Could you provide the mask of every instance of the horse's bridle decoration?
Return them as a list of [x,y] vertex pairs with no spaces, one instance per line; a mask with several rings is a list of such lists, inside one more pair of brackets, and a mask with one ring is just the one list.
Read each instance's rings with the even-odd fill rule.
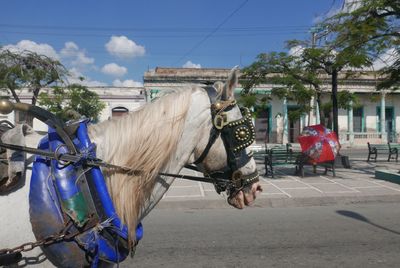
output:
[[249,109],[244,107],[240,108],[241,113],[243,117],[237,120],[228,122],[227,116],[227,112],[236,106],[236,100],[217,100],[217,93],[214,87],[206,87],[205,89],[210,99],[211,107],[212,126],[209,140],[204,150],[194,164],[198,164],[202,163],[208,154],[211,148],[219,136],[221,136],[227,155],[227,166],[220,170],[208,173],[207,175],[214,179],[214,185],[217,192],[220,193],[227,190],[230,197],[234,195],[245,187],[257,182],[259,174],[257,170],[252,173],[244,176],[239,169],[246,165],[252,159],[246,152],[246,148],[254,142],[255,138],[255,131],[251,116]]

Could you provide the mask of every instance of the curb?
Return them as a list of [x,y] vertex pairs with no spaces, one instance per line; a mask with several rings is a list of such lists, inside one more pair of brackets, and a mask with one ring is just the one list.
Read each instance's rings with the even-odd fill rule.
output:
[[[253,206],[249,208],[275,208],[296,207],[319,206],[344,205],[378,203],[400,203],[400,195],[395,194],[393,195],[380,195],[358,196],[345,196],[309,197],[287,198],[258,198]],[[193,200],[167,201],[163,200],[157,205],[155,209],[191,209],[195,210],[200,209],[234,209],[225,201],[220,199],[218,200]]]

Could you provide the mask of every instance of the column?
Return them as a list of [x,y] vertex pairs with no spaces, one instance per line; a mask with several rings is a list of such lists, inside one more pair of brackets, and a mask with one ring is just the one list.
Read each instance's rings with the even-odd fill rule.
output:
[[315,124],[320,124],[320,119],[319,106],[317,100],[317,98],[315,98],[314,101],[315,118]]
[[306,126],[310,125],[309,122],[310,122],[309,115],[310,114],[305,114],[303,115],[302,116],[303,124],[302,124],[300,129],[302,132],[302,129]]
[[285,97],[283,100],[283,136],[282,143],[284,144],[288,143],[288,130],[289,126],[288,121],[288,113],[287,104],[287,100]]
[[315,101],[315,97],[313,95],[310,101],[310,107],[312,108],[308,115],[308,121],[305,123],[309,125],[314,125],[316,124],[315,119],[316,121],[315,112],[315,104],[314,106]]
[[387,141],[387,135],[385,127],[386,126],[385,121],[386,123],[385,114],[385,96],[386,94],[383,90],[381,94],[380,112],[380,120],[381,138],[383,143],[386,143]]
[[352,146],[354,142],[354,137],[353,120],[353,101],[350,101],[349,105],[348,114],[348,125],[349,141]]

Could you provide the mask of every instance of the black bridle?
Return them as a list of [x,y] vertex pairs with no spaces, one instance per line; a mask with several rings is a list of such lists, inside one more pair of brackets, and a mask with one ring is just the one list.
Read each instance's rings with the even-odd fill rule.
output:
[[243,117],[241,119],[229,122],[227,120],[227,112],[236,106],[236,101],[232,100],[218,100],[216,91],[214,87],[206,87],[205,89],[209,97],[211,105],[212,126],[208,143],[200,156],[193,164],[197,165],[203,162],[219,135],[222,139],[227,155],[227,165],[222,169],[205,174],[213,179],[216,192],[220,193],[227,190],[230,197],[234,195],[245,187],[257,182],[259,174],[257,170],[252,173],[247,175],[243,175],[240,169],[246,165],[252,158],[246,152],[246,148],[254,142],[255,138],[255,132],[251,117],[250,111],[246,108],[240,108]]

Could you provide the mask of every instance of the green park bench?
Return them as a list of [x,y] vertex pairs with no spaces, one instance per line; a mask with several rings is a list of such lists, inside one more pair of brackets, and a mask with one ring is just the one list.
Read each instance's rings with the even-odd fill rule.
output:
[[265,167],[265,176],[271,175],[272,179],[274,176],[274,166],[294,166],[296,169],[296,174],[298,170],[298,163],[301,153],[302,152],[297,152],[292,149],[290,143],[285,145],[278,145],[268,149],[267,148],[264,161]]
[[265,176],[271,175],[272,179],[274,176],[274,166],[291,166],[295,167],[295,175],[299,175],[304,178],[304,167],[308,165],[313,166],[313,172],[316,173],[317,166],[325,167],[324,175],[327,175],[328,169],[332,171],[334,177],[336,176],[335,171],[335,161],[329,161],[321,163],[313,163],[309,157],[305,155],[299,150],[293,149],[290,143],[285,145],[278,145],[266,150],[265,161],[265,169],[266,171]]
[[304,177],[304,167],[309,165],[313,167],[313,174],[317,173],[317,167],[319,166],[324,168],[324,173],[322,174],[327,175],[328,171],[332,171],[333,178],[334,177],[336,177],[335,168],[335,161],[336,160],[317,163],[313,163],[312,159],[310,159],[307,155],[303,154],[300,148],[295,148],[294,146],[293,148],[291,144],[288,144],[288,150],[292,150],[292,155],[296,157],[296,175],[301,175],[299,176]]
[[400,144],[396,143],[388,143],[389,150],[389,154],[388,161],[390,161],[392,159],[396,160],[397,163],[398,161],[398,153],[400,149]]
[[378,153],[381,154],[388,154],[388,161],[390,162],[391,159],[396,159],[394,160],[398,161],[398,152],[400,148],[400,144],[393,143],[379,144],[372,144],[368,142],[367,141],[368,149],[368,154],[367,163],[371,160],[377,161]]
[[304,177],[304,166],[305,166],[309,165],[313,167],[313,173],[316,173],[317,166],[321,166],[325,169],[323,175],[326,175],[328,171],[332,171],[333,178],[334,177],[336,177],[335,166],[335,160],[317,163],[313,163],[307,155],[306,157],[303,153],[298,159],[298,163],[296,168],[296,172],[302,176],[300,177]]

